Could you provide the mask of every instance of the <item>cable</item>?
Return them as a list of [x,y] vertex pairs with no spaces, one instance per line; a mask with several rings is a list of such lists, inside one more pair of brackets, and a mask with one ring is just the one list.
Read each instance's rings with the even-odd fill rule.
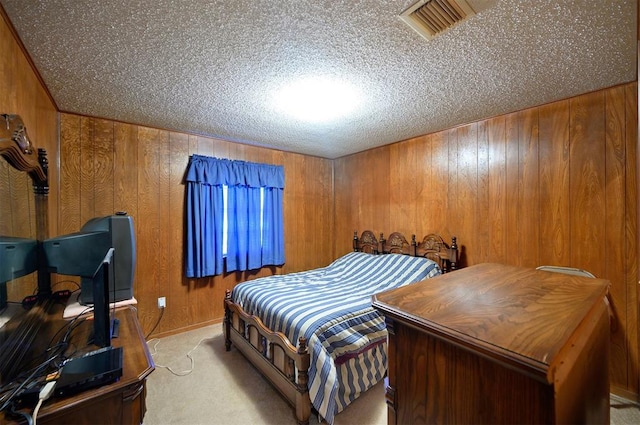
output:
[[57,371],[61,366],[54,363],[57,359],[62,357],[68,345],[65,341],[52,346],[50,345],[44,352],[45,356],[50,351],[52,351],[47,359],[37,365],[30,370],[21,372],[13,381],[0,388],[0,412],[11,406],[13,398],[20,394],[23,388],[27,388],[40,378],[40,373],[49,368],[52,364]]
[[19,410],[15,410],[13,403],[10,407],[10,413],[15,416],[21,416],[26,420],[27,424],[28,425],[32,425],[33,421],[32,416],[25,412]]
[[164,307],[161,309],[161,313],[157,321],[151,330],[147,335],[145,338],[146,339],[150,338],[149,337],[157,327],[159,324],[163,316],[165,308]]
[[56,385],[57,381],[51,381],[46,383],[44,387],[40,390],[38,402],[34,410],[32,415],[33,425],[36,425],[37,417],[39,411],[44,401],[50,398]]
[[8,391],[8,395],[4,394],[0,398],[0,402],[4,402],[0,407],[0,411],[5,410],[10,404],[13,398],[26,386],[36,377],[38,376],[38,373],[48,366],[50,362],[54,360],[59,354],[56,354],[37,366],[33,368],[29,376],[19,385],[12,391]]
[[[190,360],[191,365],[190,369],[179,372],[174,371],[170,366],[161,365],[155,362],[155,366],[160,368],[164,368],[173,374],[177,376],[185,376],[190,374],[194,370],[195,364],[195,360],[191,355],[200,345],[204,341],[209,339],[213,339],[215,337],[204,337],[197,343],[195,347],[190,350],[186,355]],[[160,341],[160,339],[157,339],[157,342],[154,344],[153,349],[151,356],[154,356],[157,352],[156,348]],[[147,341],[147,345],[148,344],[155,339]]]

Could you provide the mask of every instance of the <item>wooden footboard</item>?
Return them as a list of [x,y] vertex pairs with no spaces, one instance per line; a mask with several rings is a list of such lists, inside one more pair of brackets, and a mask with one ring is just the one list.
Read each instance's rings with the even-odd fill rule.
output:
[[[266,327],[258,317],[248,314],[231,300],[231,291],[227,289],[224,302],[225,314],[224,325],[226,350],[230,351],[232,343],[265,377],[283,396],[294,407],[297,420],[299,424],[308,424],[311,413],[311,403],[308,390],[310,355],[305,338],[299,338],[297,349],[283,333],[273,331]],[[365,231],[359,239],[354,231],[353,245],[354,250],[379,255],[394,253],[429,258],[437,262],[444,273],[456,269],[458,256],[458,248],[455,236],[449,247],[439,235],[429,234],[418,244],[414,234],[410,244],[401,233],[394,232],[386,240],[381,233],[379,241],[371,231]]]
[[239,306],[231,300],[231,292],[227,289],[224,302],[225,312],[224,326],[225,336],[225,347],[228,352],[231,348],[231,342],[253,364],[292,405],[295,409],[295,414],[299,424],[308,424],[311,412],[311,403],[307,387],[310,358],[305,338],[300,337],[297,350],[283,333],[270,331],[258,317],[248,314]]

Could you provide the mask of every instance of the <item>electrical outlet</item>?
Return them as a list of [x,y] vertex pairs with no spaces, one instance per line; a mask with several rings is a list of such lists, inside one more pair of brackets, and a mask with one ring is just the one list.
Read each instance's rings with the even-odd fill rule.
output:
[[159,297],[158,300],[158,308],[162,309],[166,307],[166,297]]

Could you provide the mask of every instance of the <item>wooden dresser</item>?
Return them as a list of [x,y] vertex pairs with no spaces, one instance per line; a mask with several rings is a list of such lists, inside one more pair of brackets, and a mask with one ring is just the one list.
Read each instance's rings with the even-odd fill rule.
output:
[[605,299],[609,285],[609,281],[496,264],[479,264],[425,281],[375,295],[373,305],[385,314],[389,335],[388,372],[386,394],[389,424],[447,423],[609,423],[609,317]]
[[[137,425],[142,423],[145,412],[146,382],[147,377],[155,368],[138,320],[136,310],[130,306],[116,309],[116,316],[119,320],[119,336],[112,339],[112,346],[123,347],[123,375],[119,380],[113,383],[85,391],[69,397],[61,398],[51,398],[44,403],[37,417],[37,424],[118,424]],[[78,328],[72,340],[76,342],[78,348],[82,348],[82,341],[86,341],[92,328],[92,321],[87,321]],[[49,341],[54,331],[60,329],[64,323],[61,310],[56,313],[56,318],[50,318],[45,329],[52,333],[48,336],[44,335],[38,339]],[[14,423],[0,413],[0,424]]]

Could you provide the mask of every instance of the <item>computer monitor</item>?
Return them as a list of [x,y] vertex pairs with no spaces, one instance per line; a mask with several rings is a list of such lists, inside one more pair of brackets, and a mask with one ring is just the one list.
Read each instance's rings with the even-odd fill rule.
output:
[[10,281],[30,274],[36,271],[38,266],[37,257],[37,241],[32,239],[6,236],[0,236],[0,310],[4,309],[7,304],[7,292],[6,283]]
[[54,273],[73,276],[80,276],[87,285],[91,285],[93,294],[94,328],[91,343],[103,347],[110,345],[111,335],[111,321],[109,317],[109,295],[110,289],[113,285],[114,271],[114,250],[111,246],[111,239],[108,231],[82,231],[45,240],[42,245],[42,249],[47,270]]
[[110,248],[107,252],[95,274],[91,279],[94,298],[93,309],[94,307],[94,319],[93,338],[89,341],[100,347],[110,346],[116,321],[115,317],[110,317],[109,310],[109,297],[110,289],[113,285],[114,271],[113,267],[114,249]]

